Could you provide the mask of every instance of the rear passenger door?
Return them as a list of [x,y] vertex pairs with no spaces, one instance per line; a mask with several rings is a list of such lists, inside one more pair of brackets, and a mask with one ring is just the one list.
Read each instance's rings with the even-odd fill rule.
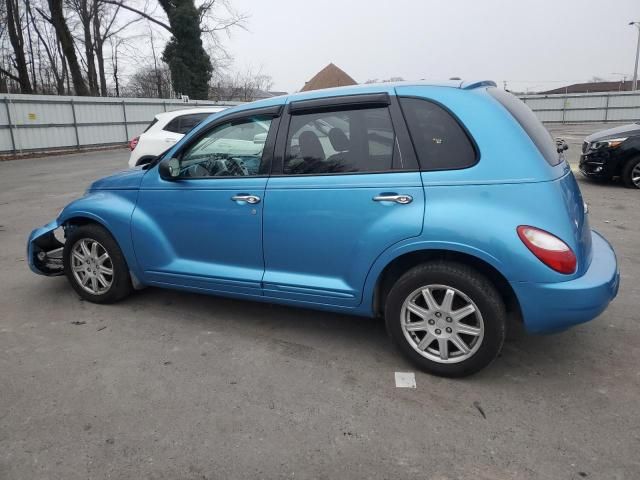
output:
[[403,122],[397,100],[385,94],[367,94],[292,102],[283,116],[277,140],[274,166],[265,194],[263,238],[264,242],[265,270],[263,285],[265,296],[327,305],[354,306],[360,304],[366,275],[377,256],[393,244],[421,233],[424,210],[424,195],[416,158]]

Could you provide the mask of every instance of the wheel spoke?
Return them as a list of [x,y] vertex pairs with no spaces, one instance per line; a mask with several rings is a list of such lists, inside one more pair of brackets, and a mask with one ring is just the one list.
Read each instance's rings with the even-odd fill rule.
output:
[[105,252],[97,259],[97,263],[100,265],[102,265],[108,258],[109,260],[109,255]]
[[111,268],[100,265],[98,267],[98,272],[102,273],[100,274],[113,275],[113,269]]
[[90,249],[91,255],[92,258],[97,259],[97,249],[98,245],[97,242],[93,242],[91,245]]
[[85,273],[81,280],[81,284],[84,286],[86,286],[89,280],[89,275]]
[[421,292],[427,306],[428,310],[436,310],[438,306],[431,292],[428,288],[424,288]]
[[408,310],[419,317],[424,319],[429,315],[428,311],[417,305],[412,301],[408,304],[407,308]]
[[435,339],[435,335],[434,337],[431,333],[427,332],[424,337],[417,346],[418,350],[425,350]]
[[96,277],[94,276],[93,276],[89,279],[91,279],[91,288],[95,294],[98,290],[98,282]]
[[72,256],[80,262],[83,263],[85,262],[85,257],[81,254],[82,253],[75,250],[72,251]]
[[455,294],[455,293],[452,289],[448,288],[445,293],[441,306],[440,305],[441,310],[443,310],[447,312],[451,312],[452,308],[453,301]]
[[103,288],[107,288],[109,287],[109,283],[103,275],[103,274],[99,272],[96,276],[99,283],[101,284]]
[[90,257],[90,252],[86,244],[86,240],[84,240],[80,242],[80,247],[84,256],[85,259]]
[[451,342],[456,346],[461,353],[465,355],[469,353],[470,349],[466,343],[465,343],[457,334],[450,337]]
[[408,323],[405,326],[406,330],[410,332],[421,331],[427,330],[427,322],[423,320],[423,321]]
[[438,341],[440,358],[443,360],[447,360],[449,357],[449,353],[448,340],[443,338],[439,338]]
[[474,306],[470,304],[468,304],[468,305],[452,312],[451,313],[451,318],[455,321],[457,322],[469,315],[475,312],[476,310]]
[[473,336],[479,336],[481,333],[481,329],[477,327],[472,326],[460,323],[460,324],[456,325],[456,330],[458,334],[465,334]]

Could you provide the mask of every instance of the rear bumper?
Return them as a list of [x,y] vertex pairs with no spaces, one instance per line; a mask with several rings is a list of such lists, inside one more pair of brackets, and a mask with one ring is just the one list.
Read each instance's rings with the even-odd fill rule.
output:
[[620,277],[615,254],[609,243],[598,233],[592,231],[592,249],[593,255],[591,264],[583,276],[566,282],[542,284],[523,282],[512,282],[511,284],[519,300],[526,329],[532,333],[550,333],[564,330],[574,325],[592,320],[604,311],[617,294]]

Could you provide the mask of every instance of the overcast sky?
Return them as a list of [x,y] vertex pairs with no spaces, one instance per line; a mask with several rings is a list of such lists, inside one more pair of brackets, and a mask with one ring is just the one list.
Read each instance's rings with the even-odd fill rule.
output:
[[273,90],[298,91],[304,83],[328,63],[333,62],[359,82],[374,78],[382,79],[397,76],[407,79],[445,79],[451,77],[492,79],[512,90],[540,90],[588,80],[595,76],[616,80],[632,75],[638,31],[627,23],[640,20],[640,0],[537,0],[525,2],[516,0],[354,0],[230,0],[235,8],[249,14],[248,31],[236,30],[224,43],[235,58],[235,68],[259,67],[274,80]]

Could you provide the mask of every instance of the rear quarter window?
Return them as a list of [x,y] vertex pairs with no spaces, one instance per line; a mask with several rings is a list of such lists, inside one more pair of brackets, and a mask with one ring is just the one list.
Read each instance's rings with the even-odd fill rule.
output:
[[522,101],[510,93],[493,87],[487,89],[488,93],[493,97],[512,115],[525,131],[549,164],[555,166],[561,163],[563,158],[558,152],[557,146],[552,136],[537,117],[533,111]]
[[433,102],[423,99],[405,97],[399,99],[402,109],[422,170],[450,170],[467,168],[477,163],[477,152],[470,138],[456,119],[442,107]]

